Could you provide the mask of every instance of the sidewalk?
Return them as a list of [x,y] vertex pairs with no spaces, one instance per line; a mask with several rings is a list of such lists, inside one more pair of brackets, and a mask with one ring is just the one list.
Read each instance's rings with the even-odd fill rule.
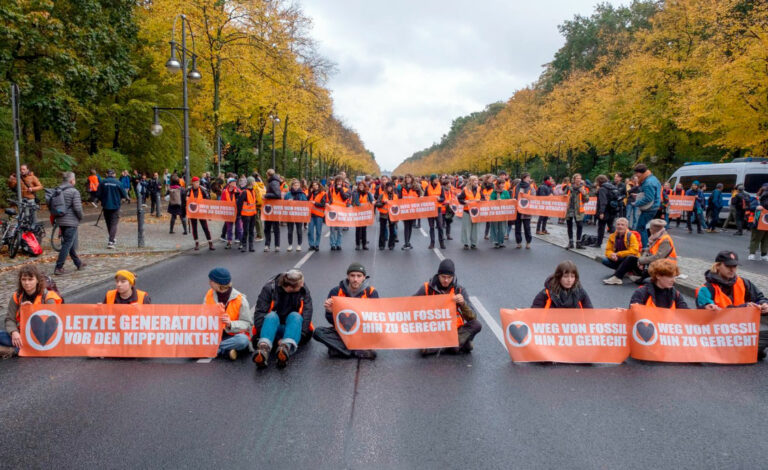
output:
[[[703,260],[699,258],[683,257],[678,257],[678,265],[682,274],[676,281],[677,288],[683,293],[694,298],[696,290],[704,283],[704,274],[713,264],[713,260]],[[534,235],[534,237],[565,249],[568,243],[567,230],[565,226],[553,223],[546,225],[550,235]],[[740,265],[739,274],[759,286],[768,286],[768,276],[750,271]],[[604,248],[588,247],[580,250],[575,249],[571,251],[593,259],[600,263],[604,255]],[[606,278],[610,276],[611,270],[606,267]]]

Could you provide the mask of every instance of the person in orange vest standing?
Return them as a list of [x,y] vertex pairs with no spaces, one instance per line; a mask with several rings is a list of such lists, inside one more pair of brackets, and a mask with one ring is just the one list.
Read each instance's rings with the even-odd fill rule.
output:
[[396,222],[391,221],[389,217],[389,202],[396,201],[400,198],[394,190],[394,185],[392,181],[387,181],[384,185],[376,201],[375,206],[379,213],[379,219],[380,227],[378,245],[379,250],[385,250],[385,242],[390,251],[394,249],[396,238],[395,230]]
[[[288,246],[286,251],[291,252],[293,248],[293,233],[295,228],[296,236],[296,241],[295,250],[298,252],[302,250],[303,224],[295,222],[287,222],[287,232]],[[293,179],[290,184],[288,193],[286,191],[284,198],[288,200],[307,201],[308,199],[304,191],[302,190],[300,181],[296,179]]]
[[531,308],[544,308],[589,309],[593,308],[590,298],[580,283],[578,269],[575,263],[569,260],[567,260],[558,264],[554,273],[545,280],[544,287],[536,296],[532,303]]
[[481,189],[478,185],[478,177],[475,175],[470,175],[469,181],[458,195],[458,202],[466,208],[462,220],[462,234],[461,236],[464,250],[472,249],[476,249],[478,233],[477,224],[472,222],[467,205],[479,201],[483,199]]
[[258,211],[257,207],[261,200],[261,195],[255,187],[255,179],[251,175],[247,179],[246,187],[242,190],[237,200],[238,212],[242,221],[243,226],[240,243],[240,251],[245,253],[247,245],[248,252],[255,252],[254,241],[256,225],[256,219]]
[[314,204],[310,209],[311,214],[311,218],[308,230],[308,236],[309,250],[319,251],[319,245],[322,238],[322,230],[324,222],[324,214],[327,201],[327,194],[318,181],[312,181],[309,187],[309,191],[308,200]]
[[107,291],[103,303],[106,304],[151,304],[151,300],[148,294],[144,291],[135,288],[136,275],[128,270],[118,270],[115,275],[115,289]]
[[[198,223],[200,224],[209,246],[209,250],[215,250],[211,237],[207,220],[203,219],[189,218],[192,233],[195,245],[194,251],[199,251],[198,232]],[[207,190],[200,186],[200,179],[196,176],[191,178],[191,186],[187,191],[186,202],[192,202],[210,199],[209,198],[209,194]]]
[[[361,180],[352,194],[352,205],[359,208],[361,205],[368,204],[372,207],[373,197],[369,190],[365,181]],[[367,227],[355,227],[355,250],[368,250]]]
[[635,290],[630,300],[630,305],[635,304],[645,305],[653,307],[673,309],[687,309],[689,308],[683,296],[674,286],[676,277],[680,274],[678,264],[668,259],[661,259],[653,262],[649,265],[648,271],[650,275],[650,279],[645,281],[643,285]]
[[428,281],[423,284],[414,295],[418,296],[439,295],[447,294],[452,296],[456,306],[455,316],[458,338],[458,347],[441,349],[422,349],[421,353],[423,357],[443,351],[454,354],[463,353],[470,353],[473,349],[473,339],[482,329],[482,325],[477,317],[473,307],[470,302],[470,297],[465,288],[458,284],[456,275],[454,262],[450,259],[443,259],[439,265],[437,273]]
[[[328,192],[328,198],[330,206],[348,206],[351,202],[351,194],[345,186],[344,178],[341,176],[336,176]],[[342,227],[330,227],[330,239],[331,251],[341,251],[342,247],[341,248],[343,232]]]
[[[227,185],[222,192],[220,199],[222,201],[228,202],[233,201],[237,202],[240,192],[240,191],[237,187],[235,178],[230,177],[227,181]],[[235,222],[224,222],[223,232],[226,236],[225,240],[226,244],[225,249],[230,249],[234,231],[235,229]]]
[[[755,284],[737,274],[739,263],[738,255],[732,251],[725,250],[718,253],[712,266],[705,274],[705,283],[696,291],[696,303],[698,308],[716,311],[727,308],[750,306],[757,306],[761,313],[761,324],[767,324],[768,316],[768,300]],[[765,348],[768,347],[768,331],[760,331],[758,342],[758,360],[763,360],[766,356]]]
[[338,286],[331,289],[324,303],[326,320],[333,326],[316,328],[313,334],[313,338],[327,347],[329,358],[354,358],[374,360],[378,355],[372,350],[348,350],[336,329],[332,312],[333,308],[333,297],[368,298],[379,298],[379,292],[372,286],[364,266],[360,263],[354,262],[349,265],[346,278],[340,282]]
[[34,265],[23,265],[19,270],[17,279],[18,284],[9,301],[2,329],[0,329],[0,358],[8,358],[16,355],[23,345],[22,336],[20,332],[20,310],[22,305],[55,304],[60,304],[64,301],[55,291],[46,289],[47,284],[45,275]]
[[571,186],[570,184],[564,193],[569,196],[566,218],[567,230],[569,241],[567,248],[572,250],[574,247],[573,236],[574,238],[573,228],[574,222],[576,226],[576,249],[583,249],[581,239],[583,227],[583,222],[585,214],[585,205],[589,200],[589,189],[583,182],[581,175],[577,173],[573,175]]
[[[409,198],[417,198],[421,196],[421,185],[415,181],[414,177],[410,174],[407,174],[400,189],[400,193],[399,195],[400,199]],[[404,243],[401,248],[403,250],[408,250],[413,248],[410,242],[415,221],[414,219],[403,220]]]
[[253,316],[246,296],[232,287],[230,273],[226,268],[218,267],[211,270],[208,275],[210,288],[205,295],[203,303],[207,305],[218,305],[220,309],[220,315],[224,326],[218,350],[218,355],[227,357],[231,360],[236,360],[239,353],[244,353],[250,350],[251,344],[250,338],[253,325]]
[[90,171],[90,175],[87,177],[88,183],[89,202],[93,207],[97,207],[96,201],[98,201],[100,178],[96,170],[92,168]]
[[435,248],[435,228],[437,231],[439,245],[441,249],[445,249],[444,234],[443,230],[444,222],[445,204],[446,198],[451,195],[445,193],[439,179],[438,175],[433,173],[430,177],[425,189],[424,196],[431,196],[437,198],[438,211],[436,217],[428,218],[430,241],[429,249]]

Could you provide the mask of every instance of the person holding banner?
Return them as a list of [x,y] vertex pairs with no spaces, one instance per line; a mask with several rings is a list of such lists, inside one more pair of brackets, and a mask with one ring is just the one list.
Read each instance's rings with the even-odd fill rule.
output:
[[[474,201],[478,201],[482,200],[482,191],[478,184],[478,177],[475,175],[471,175],[468,182],[463,189],[458,195],[458,202],[466,207]],[[467,210],[466,214],[462,219],[462,241],[464,250],[473,249],[477,249],[477,223],[473,223]]]
[[[288,238],[288,246],[286,251],[291,252],[293,248],[293,233],[295,228],[296,234],[296,244],[295,249],[298,253],[302,250],[301,246],[302,244],[303,230],[302,223],[296,222],[287,222]],[[306,201],[308,200],[307,196],[302,189],[300,181],[297,179],[292,179],[289,190],[285,195],[285,199],[288,200]]]
[[[264,229],[265,233],[265,243],[264,252],[270,252],[270,245],[272,236],[274,235],[275,252],[280,252],[280,223],[276,221],[265,221],[265,225]],[[263,199],[281,199],[283,198],[281,190],[280,177],[276,174],[274,169],[267,169],[267,189]]]
[[[333,318],[333,297],[366,298],[374,299],[379,297],[378,291],[371,285],[369,276],[367,276],[365,268],[362,264],[355,262],[348,266],[346,279],[342,280],[339,285],[331,289],[324,303],[326,320],[332,325],[336,325]],[[313,334],[313,338],[327,347],[329,358],[343,358],[376,359],[377,355],[374,350],[348,350],[335,327],[318,327]]]
[[261,196],[255,187],[255,179],[251,176],[246,179],[246,185],[241,191],[237,199],[237,214],[239,214],[242,225],[240,244],[240,251],[244,253],[247,249],[251,252],[255,252],[254,243],[256,224],[256,220],[258,212],[257,206],[261,203]]
[[[227,186],[223,191],[220,198],[221,201],[237,201],[240,191],[236,186],[236,179],[231,177],[227,181]],[[237,233],[235,227],[236,222],[225,222],[221,233],[227,237],[225,238],[226,244],[225,249],[231,249],[231,242],[233,238],[233,233]]]
[[325,206],[327,202],[327,195],[318,181],[313,181],[310,185],[308,198],[313,204],[310,210],[311,217],[308,229],[308,236],[309,250],[319,251],[319,246],[322,236],[322,229],[324,221],[325,210]]
[[674,286],[676,277],[680,274],[678,264],[668,259],[661,259],[653,262],[649,265],[648,272],[651,279],[645,281],[643,285],[635,290],[630,300],[630,305],[635,304],[645,305],[653,307],[672,309],[687,309],[689,308],[683,296]]
[[576,249],[583,249],[581,241],[585,211],[584,206],[589,200],[589,189],[583,182],[581,175],[577,173],[573,175],[572,182],[565,191],[565,195],[569,196],[568,207],[566,213],[566,218],[567,230],[569,241],[567,249],[574,249],[573,234],[573,225],[576,224]]
[[451,207],[451,201],[455,200],[455,196],[452,190],[452,186],[451,182],[447,177],[443,177],[441,182],[446,199],[445,203],[443,205],[442,210],[446,240],[452,240],[451,233],[451,227],[455,214]]
[[136,277],[134,273],[126,270],[118,270],[115,275],[115,284],[116,288],[107,292],[103,302],[105,304],[151,304],[151,298],[146,292],[135,288],[135,283]]
[[[191,229],[195,245],[194,251],[199,251],[198,232],[198,221],[208,242],[210,252],[211,251],[215,251],[208,226],[208,221],[204,219],[190,218]],[[209,199],[209,194],[206,189],[200,186],[200,180],[197,176],[191,178],[191,186],[188,190],[186,200],[194,202],[195,201]]]
[[[532,238],[530,225],[531,219],[531,215],[518,213],[515,223],[515,229],[516,249],[522,248],[523,230],[525,235],[526,245],[525,249],[530,249]],[[535,194],[532,187],[530,174],[526,172],[521,175],[521,180],[515,188],[514,199],[519,200],[521,194]]]
[[576,265],[569,259],[558,264],[554,273],[545,280],[544,289],[537,294],[532,303],[531,308],[542,308],[547,309],[551,308],[584,309],[589,309],[593,308],[590,298],[580,283],[578,269]]
[[[415,182],[414,178],[411,174],[407,174],[401,187],[400,186],[399,197],[400,199],[409,198],[417,198],[422,196],[421,186]],[[404,243],[401,249],[404,250],[408,250],[413,248],[410,242],[415,221],[413,219],[403,220],[404,226]]]
[[[705,274],[705,283],[696,290],[696,304],[698,308],[716,311],[727,308],[749,306],[756,306],[760,309],[762,317],[768,315],[768,300],[756,285],[748,280],[737,275],[737,269],[739,265],[738,255],[733,251],[722,251],[716,256],[714,265]],[[758,360],[763,360],[766,356],[765,348],[768,347],[768,331],[760,331],[758,342]],[[766,323],[764,317],[760,323]]]
[[[366,204],[372,204],[373,200],[373,196],[369,191],[368,186],[365,180],[361,180],[352,194],[352,205],[356,207]],[[367,227],[355,227],[355,250],[368,250]]]
[[247,351],[250,347],[250,336],[253,323],[253,316],[246,296],[232,287],[230,273],[226,268],[218,267],[211,270],[208,275],[210,288],[205,295],[203,303],[207,305],[216,305],[220,306],[221,319],[223,326],[221,341],[218,348],[218,355],[227,357],[231,360],[236,360],[239,352]]
[[[456,278],[454,262],[450,259],[444,259],[439,265],[437,274],[419,288],[414,296],[442,295],[447,294],[452,295],[457,309],[455,314],[458,333],[458,348],[449,348],[445,351],[454,354],[463,353],[470,353],[473,349],[473,339],[482,329],[482,324],[477,320],[477,316],[469,300],[469,295],[464,287],[459,285]],[[427,356],[439,353],[441,349],[421,349],[421,356]]]
[[[339,175],[335,178],[333,183],[328,192],[328,199],[331,206],[335,205],[340,206],[349,206],[351,202],[351,196],[345,185],[344,177]],[[341,251],[342,247],[343,227],[330,227],[330,239],[331,251]]]
[[304,282],[304,274],[295,268],[271,278],[263,287],[257,301],[254,318],[254,330],[260,334],[259,338],[256,344],[256,352],[253,357],[253,361],[259,369],[267,368],[269,355],[273,348],[274,342],[277,338],[277,366],[281,368],[286,366],[291,355],[295,353],[299,345],[306,343],[312,336],[313,327],[311,322],[313,311],[312,299],[309,291]]
[[435,228],[437,230],[439,245],[441,249],[445,249],[443,229],[445,208],[445,203],[450,193],[445,192],[442,185],[439,180],[438,175],[434,173],[430,175],[430,179],[425,188],[424,196],[432,196],[437,198],[438,207],[437,216],[428,219],[430,239],[430,244],[428,249],[433,249],[435,246]]
[[46,289],[46,276],[34,265],[23,265],[19,270],[17,280],[17,288],[9,300],[3,324],[3,328],[0,332],[0,358],[8,358],[16,355],[23,345],[20,329],[20,310],[22,305],[29,304],[33,305],[42,304],[60,304],[64,301],[57,293]]
[[[555,183],[554,179],[550,176],[545,176],[543,182],[538,188],[536,194],[538,196],[549,196],[553,194],[553,188]],[[536,234],[539,235],[550,234],[546,229],[546,225],[548,220],[548,216],[539,216],[537,219]]]
[[[493,222],[485,222],[490,228],[490,238],[494,244],[494,248],[505,248],[505,240],[507,221],[495,221]],[[494,191],[490,195],[490,200],[507,200],[511,199],[510,192],[504,189],[504,181],[500,179],[497,179],[494,186]],[[469,217],[468,213],[465,217]],[[518,214],[518,219],[520,215]]]
[[392,222],[389,218],[389,209],[388,202],[400,199],[394,191],[394,185],[391,181],[387,181],[375,204],[376,207],[379,212],[379,217],[380,226],[378,246],[379,250],[384,250],[386,242],[390,251],[394,249],[396,238],[395,230],[396,222]]

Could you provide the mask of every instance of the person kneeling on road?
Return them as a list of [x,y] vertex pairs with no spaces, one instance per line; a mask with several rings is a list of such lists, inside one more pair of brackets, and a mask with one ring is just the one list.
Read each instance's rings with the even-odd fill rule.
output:
[[[444,259],[440,264],[436,275],[422,285],[414,296],[435,295],[451,294],[457,307],[456,320],[459,346],[455,348],[445,348],[446,352],[454,354],[459,353],[470,353],[473,348],[473,338],[482,330],[482,325],[476,318],[476,314],[469,300],[469,295],[464,287],[459,285],[456,278],[454,262],[450,259]],[[441,349],[421,349],[421,355],[426,356],[439,353]]]
[[305,285],[303,273],[295,268],[271,278],[263,287],[257,301],[254,322],[255,330],[261,333],[256,346],[256,352],[253,357],[253,361],[259,369],[267,367],[269,355],[272,350],[275,339],[279,339],[277,346],[277,367],[285,367],[291,355],[297,350],[298,346],[305,343],[311,338],[313,327],[311,323],[313,308],[310,292]]
[[[603,284],[616,285],[624,284],[622,278],[625,270],[629,270],[628,266],[636,264],[636,259],[640,256],[640,234],[629,231],[629,222],[627,218],[622,217],[615,220],[615,230],[608,238],[605,250],[605,258],[602,259],[602,264],[614,270],[614,275],[608,278],[603,280]],[[629,261],[629,257],[634,257],[635,260]],[[616,274],[617,272],[623,275],[620,278]],[[626,266],[623,265],[626,263],[631,263]]]
[[[768,300],[758,288],[751,282],[737,275],[737,268],[739,264],[738,256],[733,251],[722,251],[715,257],[715,262],[711,269],[705,272],[705,283],[696,292],[696,303],[698,308],[716,311],[726,308],[732,308],[748,306],[756,306],[760,308],[762,318],[761,323],[765,324],[768,313]],[[758,341],[758,360],[763,360],[766,356],[765,348],[768,347],[768,331],[760,331]]]
[[136,277],[134,273],[126,270],[119,270],[115,275],[115,282],[116,288],[107,292],[103,304],[151,304],[151,300],[149,296],[146,292],[136,289],[135,286]]
[[653,262],[649,265],[648,271],[650,275],[650,279],[645,281],[643,285],[635,290],[630,300],[630,305],[635,304],[645,305],[653,307],[676,309],[687,309],[689,308],[682,294],[674,287],[675,279],[679,274],[679,269],[678,264],[668,259],[661,259]]
[[[335,324],[333,317],[333,297],[368,298],[379,298],[379,293],[370,283],[370,279],[366,274],[365,268],[362,264],[355,262],[348,266],[346,279],[342,280],[339,285],[331,289],[324,303],[326,318],[331,325]],[[376,359],[376,352],[372,350],[349,350],[345,345],[335,327],[318,327],[313,334],[314,339],[328,347],[328,357],[371,359]]]
[[22,305],[60,304],[64,301],[57,293],[46,289],[47,284],[45,275],[34,265],[21,266],[18,276],[18,285],[9,301],[3,324],[4,328],[0,332],[0,358],[9,358],[17,354],[23,343],[19,329],[21,320],[20,311]]
[[250,350],[250,335],[253,324],[253,316],[246,296],[232,287],[230,273],[226,268],[218,267],[211,270],[208,275],[210,288],[204,298],[204,305],[219,305],[220,313],[224,326],[218,350],[218,356],[227,356],[231,360],[236,360],[239,352]]
[[572,261],[568,260],[560,263],[556,268],[554,274],[548,277],[544,284],[544,289],[537,294],[532,303],[531,308],[550,308],[589,309],[594,308],[587,293],[580,284],[578,269],[576,265]]

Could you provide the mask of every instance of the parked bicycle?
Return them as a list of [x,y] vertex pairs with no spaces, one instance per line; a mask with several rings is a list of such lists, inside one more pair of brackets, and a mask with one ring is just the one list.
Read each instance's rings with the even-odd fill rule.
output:
[[20,208],[17,202],[13,200],[7,201],[12,205],[16,205],[20,210],[11,207],[4,209],[8,219],[3,221],[0,227],[0,234],[2,234],[2,238],[0,238],[0,248],[7,245],[9,250],[9,257],[14,259],[22,246],[24,233],[29,232],[33,233],[38,240],[44,239],[45,235],[45,230],[42,223],[33,224],[33,212],[38,210],[39,206],[33,202],[26,200],[22,200]]

